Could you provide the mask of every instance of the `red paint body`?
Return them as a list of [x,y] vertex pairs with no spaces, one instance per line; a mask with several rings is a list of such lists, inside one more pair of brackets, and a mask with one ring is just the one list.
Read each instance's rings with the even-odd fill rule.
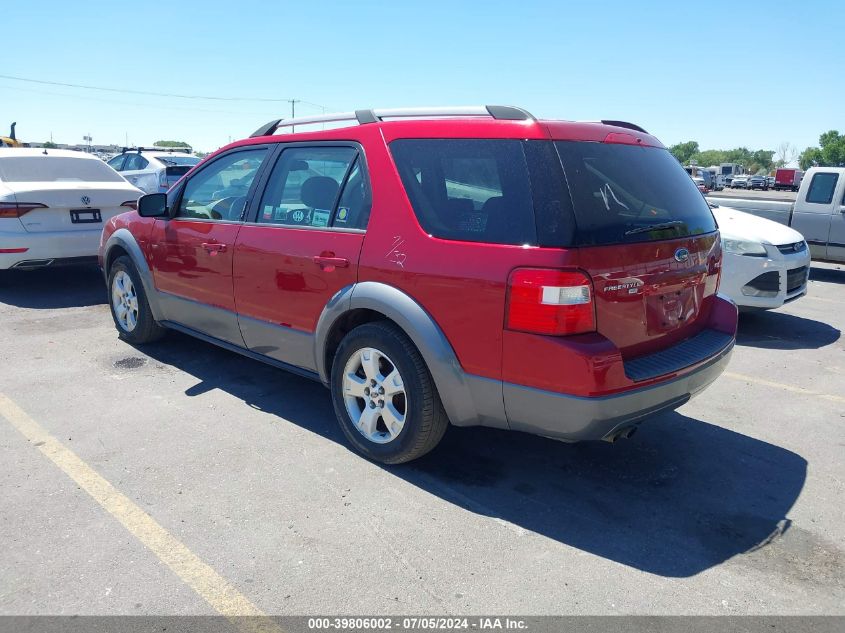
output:
[[[399,289],[417,301],[444,332],[466,373],[557,392],[585,396],[615,393],[650,383],[634,383],[625,376],[622,361],[664,349],[709,327],[734,334],[737,320],[731,311],[713,310],[721,264],[719,234],[625,245],[560,249],[450,241],[427,236],[416,218],[390,154],[388,143],[401,138],[504,138],[606,142],[663,147],[657,139],[646,134],[595,123],[497,121],[481,119],[392,121],[326,131],[246,139],[219,150],[255,144],[336,140],[358,141],[364,147],[370,178],[372,209],[366,234],[248,224],[211,224],[207,233],[181,227],[178,221],[147,220],[130,211],[107,225],[103,241],[118,227],[128,227],[142,245],[159,289],[304,332],[313,332],[322,309],[338,290],[357,281],[377,281]],[[584,271],[592,281],[598,331],[564,338],[505,330],[508,277],[518,266]],[[604,290],[625,280],[635,280],[642,290],[635,295]],[[201,245],[212,240],[228,246],[224,253],[209,254]],[[349,266],[320,265],[313,260],[320,256],[349,261]],[[682,246],[691,253],[686,263],[676,262],[673,254]],[[666,313],[682,316],[683,321],[665,322]],[[695,370],[693,365],[675,375]]]

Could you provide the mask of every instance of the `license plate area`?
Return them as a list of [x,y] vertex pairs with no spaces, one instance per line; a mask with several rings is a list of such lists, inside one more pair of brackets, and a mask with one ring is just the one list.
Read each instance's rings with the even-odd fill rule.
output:
[[99,209],[70,209],[71,223],[76,224],[101,223],[102,221],[101,213]]
[[648,334],[653,335],[671,331],[694,319],[698,312],[698,297],[694,287],[686,287],[674,291],[651,295],[646,298],[647,324]]

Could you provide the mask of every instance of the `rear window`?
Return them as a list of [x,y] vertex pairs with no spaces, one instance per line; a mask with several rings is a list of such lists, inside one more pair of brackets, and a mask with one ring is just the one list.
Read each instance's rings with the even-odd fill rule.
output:
[[152,156],[166,165],[179,166],[193,166],[199,163],[201,159],[194,156]]
[[838,177],[837,173],[818,173],[813,176],[806,198],[807,203],[824,204],[830,204],[832,201]]
[[445,239],[501,244],[527,244],[554,247],[641,242],[714,232],[717,223],[697,187],[676,160],[664,149],[586,142],[522,141],[511,139],[400,139],[390,144],[394,160],[420,224],[431,235]]
[[707,233],[716,230],[715,220],[701,193],[674,157],[666,149],[606,143],[559,141],[555,143],[563,165],[572,198],[577,228],[576,243],[586,245],[597,245],[649,241]]
[[0,180],[6,182],[118,182],[124,179],[105,163],[100,160],[81,158],[53,156],[0,157]]

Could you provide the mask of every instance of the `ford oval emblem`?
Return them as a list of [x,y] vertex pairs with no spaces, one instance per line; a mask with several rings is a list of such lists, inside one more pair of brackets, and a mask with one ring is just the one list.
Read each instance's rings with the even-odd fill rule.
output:
[[681,263],[686,262],[689,258],[690,253],[688,249],[684,248],[680,248],[675,251],[674,256],[675,260]]
[[81,199],[82,204],[86,206],[89,206],[91,201],[90,202],[90,197],[86,196],[82,196]]

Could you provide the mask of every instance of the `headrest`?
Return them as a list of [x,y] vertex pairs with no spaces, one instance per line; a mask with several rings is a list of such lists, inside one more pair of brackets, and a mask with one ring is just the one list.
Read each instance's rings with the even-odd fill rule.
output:
[[338,183],[334,179],[324,176],[315,176],[308,179],[302,184],[301,191],[301,199],[304,204],[314,209],[331,210],[333,206],[339,187]]

